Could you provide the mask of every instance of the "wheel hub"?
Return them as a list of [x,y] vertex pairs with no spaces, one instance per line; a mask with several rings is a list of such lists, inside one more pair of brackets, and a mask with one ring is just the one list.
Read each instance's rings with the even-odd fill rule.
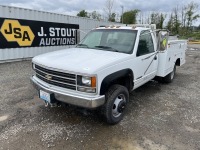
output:
[[122,102],[121,100],[118,106],[118,112],[121,113],[124,111],[126,104],[127,103],[123,100]]
[[113,106],[112,113],[114,117],[119,117],[123,112],[125,108],[126,104],[126,100],[124,95],[122,94],[120,94],[115,100]]

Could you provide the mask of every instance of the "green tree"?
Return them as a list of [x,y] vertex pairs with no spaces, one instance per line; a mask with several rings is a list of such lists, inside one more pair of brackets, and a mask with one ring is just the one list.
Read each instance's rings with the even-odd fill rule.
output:
[[113,7],[115,3],[115,0],[106,0],[104,10],[107,15],[108,21],[109,21],[113,20],[113,16],[115,13],[113,11]]
[[186,26],[187,10],[187,6],[183,5],[185,6],[182,6],[181,11],[181,24],[184,29]]
[[169,31],[172,31],[173,26],[173,22],[174,18],[173,19],[173,14],[171,13],[169,20],[167,24],[167,26],[166,26]]
[[[123,23],[126,24],[136,24],[136,18],[139,11],[139,10],[136,9],[136,10],[127,11],[123,13]],[[122,18],[121,16],[121,21],[119,22],[122,22]]]
[[163,29],[163,24],[165,20],[166,16],[166,14],[165,16],[162,12],[160,15],[160,19],[159,28],[162,29]]
[[197,29],[200,30],[200,24]]
[[101,15],[95,11],[94,11],[90,14],[90,18],[94,19],[101,20]]
[[187,24],[188,30],[190,26],[191,27],[193,22],[197,20],[200,16],[199,14],[195,14],[195,13],[198,9],[198,4],[197,4],[193,2],[192,1],[189,5],[188,3],[186,15],[187,17]]
[[115,22],[115,20],[116,14],[114,13],[112,13],[108,21]]
[[156,12],[153,12],[150,16],[151,20],[150,18],[151,22],[151,24],[156,24],[156,27],[160,29],[164,28],[163,27],[163,24],[165,20],[166,16],[165,14]]
[[86,10],[81,10],[77,15],[77,16],[82,17],[88,17],[88,12],[84,11]]
[[150,16],[151,20],[151,24],[157,24],[155,25],[159,24],[159,13],[153,12],[153,14],[152,12]]
[[173,25],[172,32],[176,34],[179,34],[179,29],[181,25],[179,18],[179,10],[177,5],[173,10],[174,17],[173,18]]
[[171,31],[172,34],[180,34],[178,33],[182,32],[181,23],[182,25],[180,18],[180,14],[178,6],[177,6],[174,8],[173,9],[170,16],[169,20],[167,24],[167,28],[170,32]]

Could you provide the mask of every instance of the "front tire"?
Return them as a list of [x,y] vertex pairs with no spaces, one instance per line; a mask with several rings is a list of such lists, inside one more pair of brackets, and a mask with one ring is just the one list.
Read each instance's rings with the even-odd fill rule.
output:
[[106,102],[102,107],[102,108],[101,112],[105,119],[107,123],[112,124],[116,124],[122,120],[125,112],[125,109],[129,100],[129,93],[126,87],[119,85],[115,85],[111,86],[106,94]]
[[163,78],[163,81],[166,83],[171,83],[173,80],[175,76],[176,70],[176,65],[174,65],[174,67],[173,71]]

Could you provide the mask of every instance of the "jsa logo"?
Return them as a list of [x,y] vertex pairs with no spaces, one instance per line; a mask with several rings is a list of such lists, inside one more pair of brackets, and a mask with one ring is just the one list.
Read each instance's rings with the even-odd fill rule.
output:
[[16,20],[9,20],[5,19],[3,24],[1,28],[1,31],[3,35],[9,43],[10,42],[16,42],[20,45],[18,46],[31,46],[35,36],[34,35],[32,31],[29,26],[23,26]]

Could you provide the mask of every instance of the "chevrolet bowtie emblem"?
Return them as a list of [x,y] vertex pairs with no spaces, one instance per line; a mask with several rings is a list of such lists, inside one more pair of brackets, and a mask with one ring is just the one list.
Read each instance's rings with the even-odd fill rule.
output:
[[52,80],[52,76],[48,74],[46,76],[45,74],[45,78],[48,80]]

